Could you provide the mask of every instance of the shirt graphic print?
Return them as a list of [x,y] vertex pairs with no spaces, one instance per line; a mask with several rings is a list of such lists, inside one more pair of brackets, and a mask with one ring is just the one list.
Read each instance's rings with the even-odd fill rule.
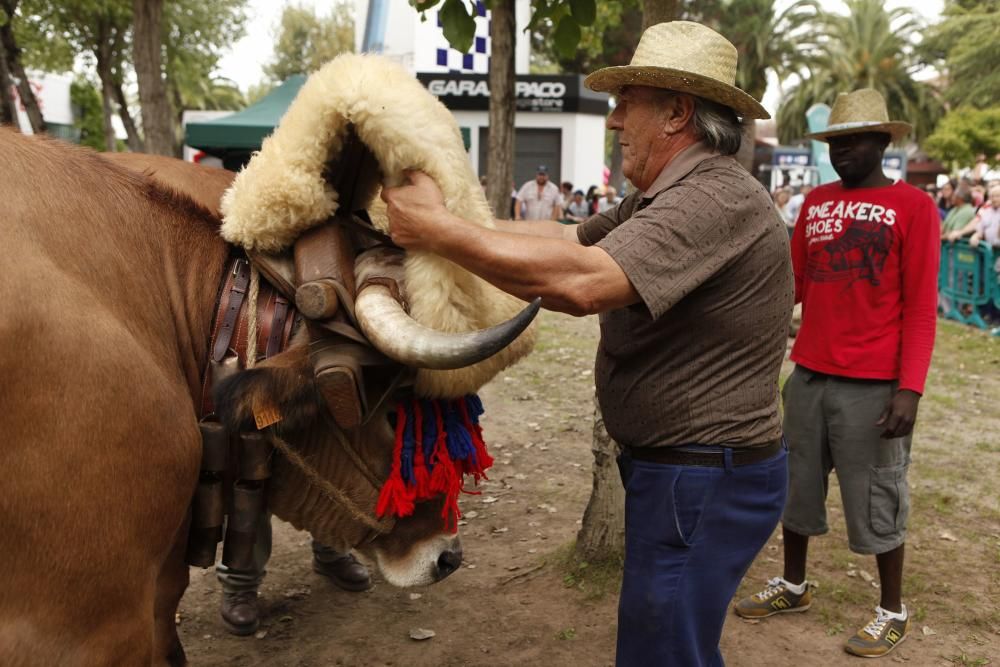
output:
[[[815,282],[846,282],[848,286],[859,280],[865,280],[873,286],[878,286],[895,238],[894,226],[899,216],[896,209],[868,202],[844,200],[834,201],[827,200],[821,204],[809,206],[805,209],[804,221],[806,242],[810,249],[806,273],[808,279]],[[824,244],[820,253],[813,251],[812,246],[818,243]]]

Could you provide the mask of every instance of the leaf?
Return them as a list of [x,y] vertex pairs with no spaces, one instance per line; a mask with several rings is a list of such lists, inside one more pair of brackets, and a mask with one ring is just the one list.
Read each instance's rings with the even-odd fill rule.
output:
[[596,4],[595,0],[570,0],[570,5],[572,16],[580,26],[589,26],[593,24],[596,19]]
[[410,0],[410,4],[419,12],[424,12],[434,7],[440,0]]
[[573,57],[577,49],[581,36],[580,25],[570,16],[564,16],[560,20],[553,36],[557,50],[561,56],[568,59]]
[[535,30],[546,18],[551,18],[554,12],[561,7],[561,3],[556,0],[538,0],[534,3],[534,10],[528,24],[526,31],[530,32]]
[[433,630],[421,628],[416,628],[411,630],[409,634],[410,638],[420,641],[429,639],[434,637],[436,634]]
[[472,45],[475,32],[475,21],[473,16],[469,14],[465,3],[461,0],[445,0],[440,9],[440,15],[444,36],[452,47],[462,53],[468,52]]

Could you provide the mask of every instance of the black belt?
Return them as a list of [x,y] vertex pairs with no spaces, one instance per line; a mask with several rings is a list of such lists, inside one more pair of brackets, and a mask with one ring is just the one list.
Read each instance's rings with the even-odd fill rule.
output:
[[[676,447],[629,447],[625,449],[632,459],[641,461],[672,465],[684,465],[708,467],[725,467],[725,452],[716,452],[710,451],[696,452]],[[732,465],[737,466],[747,465],[764,461],[771,458],[778,453],[782,446],[782,440],[779,439],[764,445],[750,447],[732,448]]]

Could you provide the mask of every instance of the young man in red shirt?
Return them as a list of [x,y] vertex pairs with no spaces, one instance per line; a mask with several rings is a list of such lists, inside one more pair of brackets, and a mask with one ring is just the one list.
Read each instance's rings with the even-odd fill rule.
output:
[[771,579],[764,590],[737,603],[736,612],[742,617],[759,618],[779,613],[805,611],[812,603],[805,570],[809,536],[827,533],[825,506],[830,470],[837,469],[850,547],[857,554],[875,554],[881,583],[881,600],[873,619],[846,642],[845,651],[870,658],[886,654],[905,638],[910,625],[901,594],[905,534],[909,503],[907,480],[911,434],[931,357],[935,332],[937,281],[940,246],[938,215],[933,201],[921,190],[884,176],[881,157],[891,140],[898,141],[912,126],[889,120],[884,100],[877,91],[866,89],[838,96],[826,131],[811,136],[829,142],[831,163],[842,180],[815,188],[804,200],[791,243],[796,297],[803,304],[802,323],[791,356],[797,367],[784,386],[784,431],[789,447],[789,492],[783,518],[784,576]]

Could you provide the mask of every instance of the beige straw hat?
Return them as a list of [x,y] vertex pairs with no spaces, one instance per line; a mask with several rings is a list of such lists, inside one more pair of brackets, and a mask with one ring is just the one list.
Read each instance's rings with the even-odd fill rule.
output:
[[894,143],[912,130],[912,126],[908,123],[900,121],[889,121],[885,100],[879,92],[873,89],[866,88],[847,93],[839,93],[831,110],[827,128],[823,131],[805,135],[807,138],[825,141],[828,137],[863,132],[880,132],[890,134]]
[[627,85],[641,85],[668,89],[697,96],[728,106],[745,118],[771,118],[768,113],[756,99],[735,86],[737,59],[737,48],[720,34],[701,24],[685,21],[675,21],[652,25],[643,33],[629,65],[603,68],[589,75],[584,84],[594,91],[614,92]]

